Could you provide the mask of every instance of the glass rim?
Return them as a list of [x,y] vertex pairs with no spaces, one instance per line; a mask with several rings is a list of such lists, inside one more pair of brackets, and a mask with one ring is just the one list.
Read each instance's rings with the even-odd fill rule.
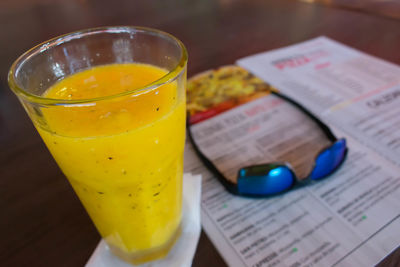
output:
[[[34,103],[51,106],[54,105],[66,105],[83,104],[107,100],[129,95],[141,91],[148,91],[169,83],[175,80],[186,66],[188,58],[188,54],[184,45],[179,39],[168,33],[163,31],[147,27],[135,26],[106,26],[104,27],[98,27],[75,31],[54,37],[35,46],[25,52],[14,61],[8,73],[8,83],[11,89],[16,95]],[[166,74],[160,78],[145,86],[124,92],[110,95],[93,98],[69,100],[71,99],[64,99],[48,98],[33,94],[20,87],[16,82],[15,75],[18,71],[19,67],[30,58],[43,52],[50,48],[55,47],[69,41],[81,38],[81,37],[104,33],[128,33],[130,32],[135,32],[150,33],[161,36],[165,36],[175,41],[182,51],[181,56],[176,66]]]

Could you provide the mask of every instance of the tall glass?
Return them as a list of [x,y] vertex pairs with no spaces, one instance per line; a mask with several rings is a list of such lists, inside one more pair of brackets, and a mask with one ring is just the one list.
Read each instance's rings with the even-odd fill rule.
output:
[[[183,44],[173,36],[157,30],[137,27],[107,27],[86,30],[57,37],[35,47],[25,53],[13,64],[9,73],[9,85],[21,102],[49,150],[79,197],[101,235],[105,239],[113,253],[129,262],[138,263],[162,257],[167,254],[180,233],[182,194],[183,155],[185,134],[185,94],[187,53]],[[151,65],[165,70],[165,75],[149,84],[136,88],[88,99],[71,99],[70,95],[62,99],[46,98],[46,93],[53,85],[71,75],[100,65],[139,63]],[[129,79],[112,81],[116,83],[129,83]]]

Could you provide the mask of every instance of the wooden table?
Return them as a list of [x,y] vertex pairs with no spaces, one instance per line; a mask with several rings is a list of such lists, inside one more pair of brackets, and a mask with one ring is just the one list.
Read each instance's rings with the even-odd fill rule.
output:
[[[138,25],[158,28],[179,37],[187,46],[189,54],[188,76],[207,69],[233,63],[236,59],[256,53],[292,44],[322,35],[327,36],[365,52],[395,63],[400,64],[400,20],[380,14],[333,6],[286,0],[273,0],[269,1],[247,0],[142,1],[126,0],[1,0],[0,5],[0,198],[0,266],[83,266],[93,251],[100,238],[89,218],[66,180],[47,150],[22,107],[8,88],[6,76],[9,67],[16,57],[34,45],[57,35],[85,28],[108,25]],[[202,233],[193,266],[227,266],[206,236]],[[396,249],[380,266],[400,266],[400,249]]]

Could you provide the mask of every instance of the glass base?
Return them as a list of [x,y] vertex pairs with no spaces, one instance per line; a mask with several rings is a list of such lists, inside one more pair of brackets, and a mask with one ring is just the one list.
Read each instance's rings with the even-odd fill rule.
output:
[[112,253],[121,259],[129,263],[137,265],[143,264],[143,263],[160,259],[165,257],[169,252],[176,242],[180,236],[182,231],[180,225],[172,236],[164,245],[150,249],[138,252],[128,253],[115,246],[108,244],[109,249]]

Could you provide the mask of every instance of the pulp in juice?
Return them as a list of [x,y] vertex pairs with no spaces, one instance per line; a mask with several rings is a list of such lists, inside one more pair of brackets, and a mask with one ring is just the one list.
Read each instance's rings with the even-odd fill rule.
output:
[[[136,263],[142,260],[149,260],[164,255],[172,245],[178,233],[181,218],[183,158],[185,131],[185,106],[184,91],[178,89],[176,80],[160,86],[144,90],[139,89],[165,76],[167,72],[154,66],[142,64],[112,64],[89,69],[65,78],[47,90],[44,96],[50,98],[79,100],[83,102],[57,106],[42,110],[47,127],[36,127],[51,153],[75,190],[101,235],[116,252]],[[83,99],[94,99],[87,102]],[[118,94],[120,96],[106,97]]]

